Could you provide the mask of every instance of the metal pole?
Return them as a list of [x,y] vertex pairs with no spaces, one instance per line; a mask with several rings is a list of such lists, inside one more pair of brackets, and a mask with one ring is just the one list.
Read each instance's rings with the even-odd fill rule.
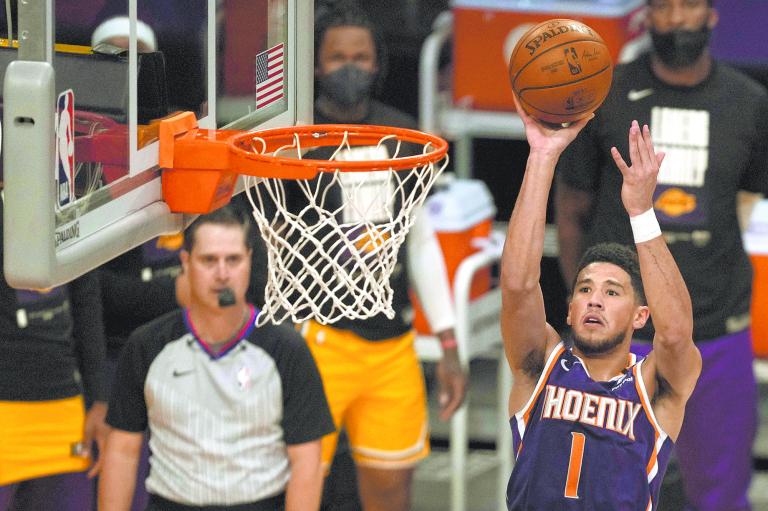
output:
[[54,42],[54,19],[53,0],[18,0],[17,6],[18,18],[18,25],[17,29],[19,46],[18,60],[31,61],[41,61],[52,63]]

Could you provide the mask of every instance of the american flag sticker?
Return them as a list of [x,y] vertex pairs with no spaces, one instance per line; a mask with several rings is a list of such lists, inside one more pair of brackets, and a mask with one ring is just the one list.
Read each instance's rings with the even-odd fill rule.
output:
[[284,60],[284,44],[280,43],[267,50],[256,55],[256,109],[263,108],[285,97],[284,88],[285,81]]
[[55,121],[56,139],[56,172],[55,176],[57,188],[57,204],[60,208],[74,201],[75,195],[74,121],[74,92],[69,89],[62,92],[58,97]]

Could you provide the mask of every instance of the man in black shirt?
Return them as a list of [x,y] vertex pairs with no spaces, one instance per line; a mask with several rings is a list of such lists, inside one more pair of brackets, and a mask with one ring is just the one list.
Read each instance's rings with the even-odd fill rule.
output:
[[[93,499],[93,485],[84,472],[90,466],[94,439],[101,446],[106,436],[106,393],[103,368],[105,347],[98,276],[91,272],[66,285],[44,290],[19,290],[11,288],[0,278],[0,511],[83,511]],[[0,269],[3,264],[2,243],[0,239]],[[2,204],[0,204],[0,232],[2,232]],[[91,405],[86,413],[85,407],[86,396]],[[93,466],[89,474],[94,474],[98,466]]]

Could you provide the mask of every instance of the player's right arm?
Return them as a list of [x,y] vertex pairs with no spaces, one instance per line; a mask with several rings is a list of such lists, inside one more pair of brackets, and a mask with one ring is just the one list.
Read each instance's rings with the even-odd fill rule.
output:
[[99,478],[98,499],[98,511],[128,511],[131,507],[136,482],[138,466],[143,438],[143,434],[125,431],[117,429],[112,429],[107,438],[105,452],[101,453],[102,466]]
[[547,203],[554,176],[555,167],[561,153],[587,123],[588,119],[571,124],[568,128],[552,129],[546,127],[527,115],[518,105],[518,112],[526,127],[526,135],[530,148],[524,179],[511,216],[501,262],[502,311],[501,318],[501,327],[506,357],[513,373],[515,382],[510,399],[510,413],[516,412],[530,396],[543,364],[547,352],[557,342],[559,337],[552,327],[547,324],[543,296],[539,281],[543,250]]
[[148,417],[147,407],[144,395],[144,385],[149,365],[164,344],[160,340],[148,353],[145,342],[147,338],[158,339],[155,331],[151,330],[152,323],[140,327],[132,333],[121,352],[111,393],[107,415],[107,422],[111,429],[107,437],[104,452],[100,453],[101,466],[99,476],[98,501],[100,511],[126,511],[130,509],[137,477],[137,473],[144,433],[147,429]]
[[323,470],[321,462],[321,439],[286,447],[291,469],[291,476],[286,487],[286,500],[285,511],[307,511],[319,509],[322,495],[323,479]]

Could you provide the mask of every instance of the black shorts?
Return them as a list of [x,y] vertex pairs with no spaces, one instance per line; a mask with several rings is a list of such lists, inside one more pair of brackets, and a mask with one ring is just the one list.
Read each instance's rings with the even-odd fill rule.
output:
[[284,511],[285,507],[285,493],[281,494],[255,502],[251,503],[232,505],[214,505],[194,506],[177,503],[150,493],[149,503],[145,511]]

